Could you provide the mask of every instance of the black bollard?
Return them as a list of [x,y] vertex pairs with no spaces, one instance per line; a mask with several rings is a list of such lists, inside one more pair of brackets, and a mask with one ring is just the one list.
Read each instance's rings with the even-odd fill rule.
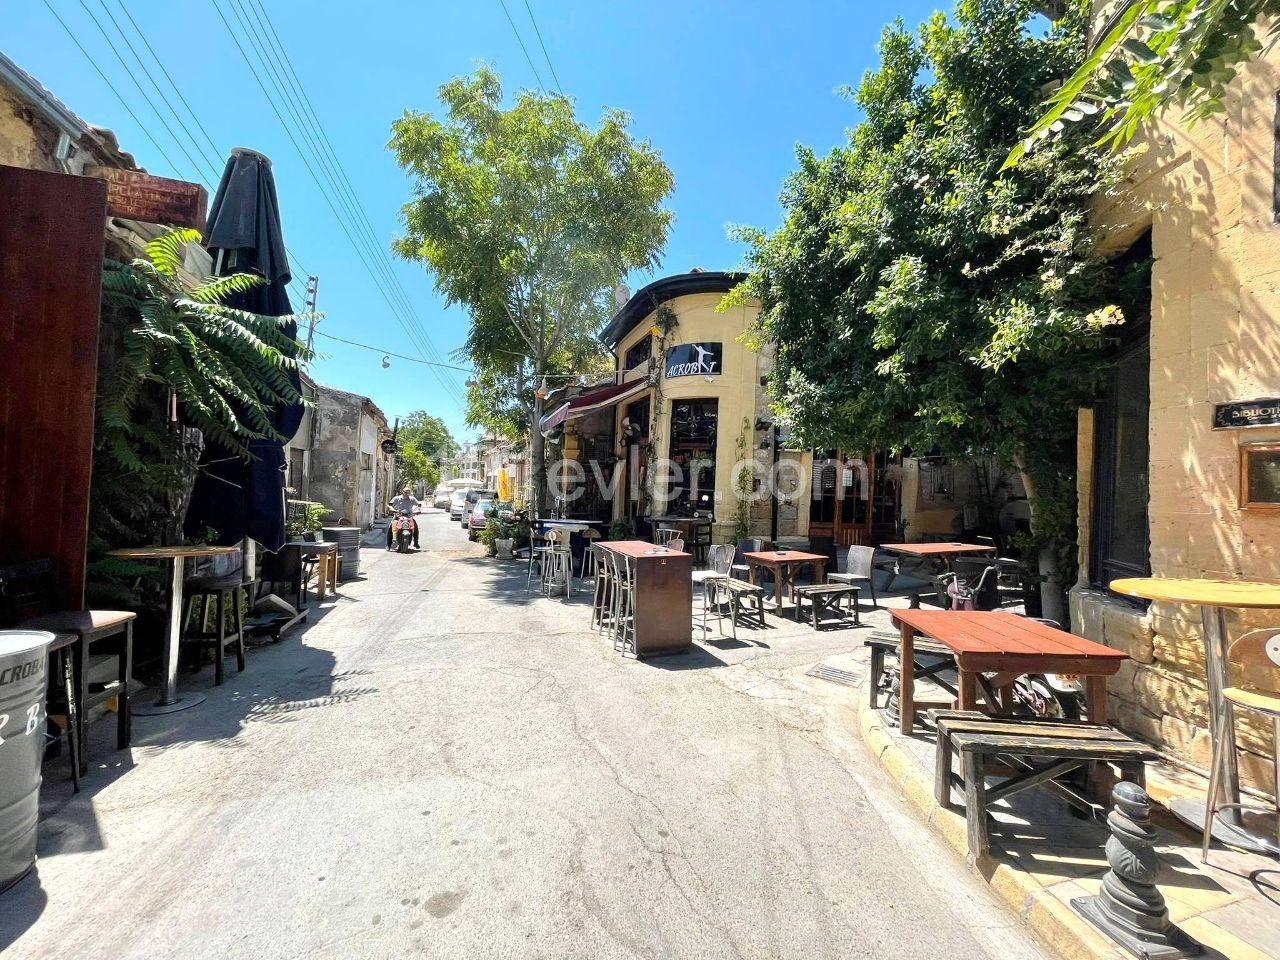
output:
[[1155,846],[1157,837],[1150,820],[1151,800],[1143,788],[1128,782],[1119,782],[1112,791],[1113,808],[1106,820],[1111,833],[1105,848],[1109,869],[1102,880],[1102,889],[1097,896],[1077,898],[1071,901],[1071,907],[1101,931],[1137,957],[1164,960],[1202,955],[1203,947],[1171,923],[1163,896],[1154,884],[1162,864]]

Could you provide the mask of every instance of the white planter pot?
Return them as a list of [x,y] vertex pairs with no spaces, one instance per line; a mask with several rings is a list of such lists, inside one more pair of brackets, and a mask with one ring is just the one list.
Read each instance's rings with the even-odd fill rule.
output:
[[498,558],[510,558],[513,554],[513,550],[515,542],[514,539],[497,539],[495,543]]

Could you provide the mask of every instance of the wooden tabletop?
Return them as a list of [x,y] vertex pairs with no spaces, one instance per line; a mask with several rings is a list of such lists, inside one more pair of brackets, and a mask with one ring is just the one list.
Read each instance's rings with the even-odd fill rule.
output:
[[975,544],[959,542],[923,542],[919,543],[882,544],[880,548],[886,551],[924,557],[935,557],[980,552],[994,552],[995,548],[989,545]]
[[597,543],[598,548],[610,550],[621,555],[637,558],[688,557],[692,555],[685,552],[660,548],[652,543],[636,540],[627,540],[625,541],[609,541]]
[[1128,658],[1125,653],[1027,618],[1003,612],[921,610],[895,609],[890,611],[894,622],[911,626],[919,633],[946,646],[958,655],[1033,656],[1114,660],[1117,664]]
[[1109,588],[1117,593],[1151,600],[1193,604],[1202,606],[1265,609],[1280,608],[1280,583],[1252,581],[1229,581],[1206,579],[1127,578],[1110,581]]
[[117,549],[109,552],[109,556],[137,559],[170,559],[240,554],[240,548],[205,545],[188,545],[184,546],[153,546]]
[[744,552],[741,556],[748,560],[766,564],[826,561],[828,556],[792,550],[772,551]]

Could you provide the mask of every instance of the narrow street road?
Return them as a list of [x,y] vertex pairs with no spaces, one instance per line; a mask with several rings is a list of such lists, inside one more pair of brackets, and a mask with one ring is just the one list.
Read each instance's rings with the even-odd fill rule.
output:
[[864,631],[773,630],[754,636],[769,645],[720,643],[680,658],[642,663],[622,659],[589,628],[586,596],[567,602],[525,596],[525,565],[487,560],[441,513],[424,516],[423,553],[406,556],[365,549],[361,575],[299,635],[250,652],[248,671],[212,689],[210,668],[185,682],[209,694],[205,704],[184,713],[138,720],[131,762],[96,743],[84,793],[72,798],[62,764],[47,766],[39,875],[0,900],[0,945],[6,958],[456,958],[914,958],[1041,957],[1018,924],[917,821],[858,741],[848,706],[859,691],[802,677],[805,666],[861,643]]

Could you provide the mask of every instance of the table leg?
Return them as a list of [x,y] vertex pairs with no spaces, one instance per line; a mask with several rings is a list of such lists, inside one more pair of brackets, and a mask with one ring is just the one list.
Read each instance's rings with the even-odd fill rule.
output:
[[189,694],[184,697],[178,695],[177,677],[179,654],[179,641],[181,633],[184,609],[183,600],[183,582],[184,560],[180,557],[170,560],[171,565],[167,620],[163,653],[165,671],[159,699],[155,703],[138,705],[132,708],[133,715],[140,716],[166,714],[194,707],[205,700],[205,696],[198,694]]
[[785,573],[785,566],[780,564],[774,564],[769,568],[773,571],[775,588],[775,605],[779,614],[781,614],[785,593],[785,585],[784,581]]
[[[977,686],[975,674],[971,671],[961,668],[959,671],[958,696],[958,709],[962,711],[973,711],[977,709]],[[991,705],[994,713],[994,705]]]
[[317,560],[317,582],[316,593],[318,602],[324,600],[326,596],[328,583],[329,554],[325,553],[319,553]]
[[900,732],[904,735],[912,735],[915,717],[914,690],[914,628],[904,623],[901,626],[899,659],[900,663],[899,709],[900,719]]
[[335,551],[330,557],[330,561],[328,568],[330,579],[330,592],[335,595],[337,594],[340,562],[340,555]]
[[1108,715],[1106,692],[1106,678],[1102,676],[1087,676],[1084,678],[1086,687],[1086,706],[1088,713],[1088,718],[1091,723],[1106,724]]

